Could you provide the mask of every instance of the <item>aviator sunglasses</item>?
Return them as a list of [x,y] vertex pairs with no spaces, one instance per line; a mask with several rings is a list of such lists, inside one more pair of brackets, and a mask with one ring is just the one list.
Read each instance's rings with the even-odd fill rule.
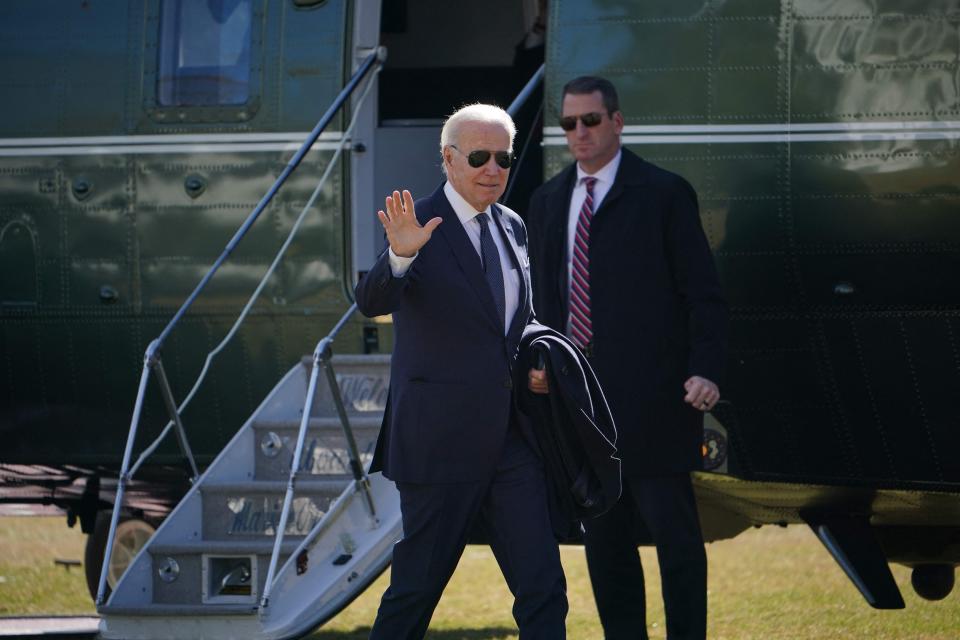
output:
[[602,120],[603,113],[597,112],[591,112],[575,116],[567,116],[559,118],[559,126],[565,131],[573,131],[576,127],[578,117],[583,122],[584,126],[589,128],[599,125]]
[[474,168],[479,168],[485,165],[489,160],[492,154],[497,165],[503,169],[509,169],[513,161],[513,152],[503,151],[475,150],[466,155],[454,145],[448,145],[466,157],[468,165]]

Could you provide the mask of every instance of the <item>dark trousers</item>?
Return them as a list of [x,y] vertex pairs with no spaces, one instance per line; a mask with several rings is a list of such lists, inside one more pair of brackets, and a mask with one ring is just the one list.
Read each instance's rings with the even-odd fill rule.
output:
[[593,590],[606,640],[647,640],[644,578],[636,540],[637,525],[645,526],[651,535],[657,551],[666,619],[668,640],[703,640],[706,636],[706,594],[707,564],[702,535],[689,473],[655,477],[624,477],[623,495],[617,505],[603,516],[585,522],[585,549]]
[[567,611],[566,586],[557,544],[553,536],[547,508],[545,479],[540,461],[512,427],[500,463],[492,481],[483,483],[429,484],[399,483],[404,537],[394,547],[390,586],[384,594],[370,637],[374,640],[420,639],[424,637],[436,605],[463,552],[469,531],[479,517],[488,534],[493,552],[514,598],[513,614],[523,640],[562,640],[565,636],[565,618]]

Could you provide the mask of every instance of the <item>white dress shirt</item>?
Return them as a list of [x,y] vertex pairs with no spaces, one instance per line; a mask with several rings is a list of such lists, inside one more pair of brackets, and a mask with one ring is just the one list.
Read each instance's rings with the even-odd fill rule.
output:
[[[495,222],[490,217],[489,230],[499,253],[500,265],[503,275],[505,302],[504,333],[506,333],[519,306],[520,282],[520,274],[510,258],[509,249]],[[492,212],[489,206],[482,212],[478,212],[447,182],[444,187],[444,193],[465,230],[470,241],[479,256],[482,256],[480,245],[481,224],[475,217],[480,213],[485,213],[489,216]],[[408,258],[397,256],[390,247],[389,252],[389,263],[394,277],[403,277],[417,255]],[[507,223],[501,218],[501,224]]]
[[[614,158],[594,174],[586,174],[578,163],[576,167],[577,180],[572,192],[568,214],[567,245],[568,295],[569,293],[569,284],[572,280],[572,259],[575,235],[581,208],[586,197],[586,187],[583,180],[586,176],[596,178],[593,190],[593,212],[595,216],[603,200],[611,188],[615,179],[621,159],[622,152],[618,150]],[[567,332],[569,336],[569,318],[567,319]]]

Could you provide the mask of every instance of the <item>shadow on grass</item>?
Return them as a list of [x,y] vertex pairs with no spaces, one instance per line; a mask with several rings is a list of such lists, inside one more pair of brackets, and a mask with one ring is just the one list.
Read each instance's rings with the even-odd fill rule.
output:
[[[489,627],[478,629],[429,630],[424,640],[503,640],[517,635],[517,630],[513,628],[499,627]],[[307,640],[367,640],[371,627],[359,627],[350,631],[319,631],[309,636]]]

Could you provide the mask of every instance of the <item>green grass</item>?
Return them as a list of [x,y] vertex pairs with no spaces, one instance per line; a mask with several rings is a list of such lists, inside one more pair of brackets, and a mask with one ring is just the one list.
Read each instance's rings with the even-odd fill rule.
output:
[[0,517],[0,615],[71,614],[93,614],[95,610],[87,589],[82,566],[67,568],[54,564],[54,559],[83,560],[86,536],[80,532],[79,525],[72,529],[67,527],[65,517]]
[[[798,526],[785,529],[770,527],[746,532],[734,539],[708,545],[709,572],[709,636],[712,640],[797,639],[955,640],[960,637],[960,588],[942,602],[929,603],[915,596],[909,584],[909,570],[895,565],[892,570],[908,606],[904,611],[878,611],[869,607],[809,530]],[[32,518],[2,517],[0,527],[0,615],[83,614],[93,613],[80,567],[68,571],[53,564],[53,558],[83,559],[84,536],[77,529],[67,529],[63,518]],[[436,611],[428,637],[432,640],[504,640],[518,637],[510,611],[511,597],[488,548],[469,546]],[[581,547],[563,547],[562,558],[567,576],[570,611],[567,621],[570,640],[602,638]],[[313,640],[365,640],[388,579],[389,571],[337,617],[312,636]],[[648,622],[651,639],[665,638],[662,604],[654,550],[645,547],[641,552],[648,577]]]
[[[870,608],[808,528],[797,526],[785,529],[772,527],[747,531],[734,539],[710,544],[707,548],[709,565],[709,638],[716,640],[822,639],[837,640],[955,640],[960,637],[960,588],[941,602],[922,601],[911,589],[909,569],[895,565],[891,569],[907,603],[904,611],[880,611]],[[435,613],[428,638],[435,640],[504,640],[518,637],[510,612],[511,598],[489,549],[471,546],[466,552]],[[570,612],[566,621],[570,640],[602,638],[581,547],[563,547],[562,558],[567,577]],[[311,638],[315,640],[358,640],[366,638],[388,578],[386,573],[364,594]],[[666,638],[655,551],[644,547],[640,552],[647,575],[648,629],[651,640]]]

